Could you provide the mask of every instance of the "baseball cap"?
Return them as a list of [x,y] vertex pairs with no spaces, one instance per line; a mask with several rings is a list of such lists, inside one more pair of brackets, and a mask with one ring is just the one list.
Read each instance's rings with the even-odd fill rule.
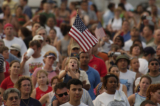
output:
[[146,54],[155,54],[157,52],[151,47],[146,47],[145,49],[144,47],[143,53]]
[[57,54],[53,51],[49,51],[45,53],[44,57],[53,57],[57,58]]
[[71,49],[77,48],[80,49],[80,47],[78,43],[73,43],[75,44],[71,44]]
[[127,55],[123,54],[122,54],[118,56],[117,56],[115,65],[116,64],[117,64],[120,59],[126,59],[128,61],[128,65],[130,62],[129,57]]
[[13,25],[9,23],[8,23],[4,25],[4,29],[8,27],[12,27],[13,29]]
[[11,50],[15,50],[20,51],[21,49],[19,45],[17,44],[12,44],[9,49]]
[[35,35],[32,40],[43,40],[43,37],[40,35]]

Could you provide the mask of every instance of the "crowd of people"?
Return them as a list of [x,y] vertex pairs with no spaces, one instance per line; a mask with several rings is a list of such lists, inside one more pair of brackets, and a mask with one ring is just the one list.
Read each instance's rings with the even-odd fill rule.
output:
[[[160,106],[160,25],[160,9],[156,4],[157,0],[147,0],[148,5],[139,4],[135,7],[126,0],[119,0],[118,5],[111,1],[108,4],[106,11],[99,11],[92,0],[78,0],[71,1],[65,0],[61,0],[61,4],[59,7],[54,0],[41,0],[39,8],[33,13],[28,3],[29,0],[19,0],[18,3],[13,0],[4,0],[0,9],[0,105],[3,106]],[[78,13],[81,19],[92,35],[96,37],[99,41],[95,45],[86,52],[85,53],[78,43],[68,34]],[[102,33],[98,34],[94,32],[99,27],[98,23],[101,23],[105,36],[98,38]]]

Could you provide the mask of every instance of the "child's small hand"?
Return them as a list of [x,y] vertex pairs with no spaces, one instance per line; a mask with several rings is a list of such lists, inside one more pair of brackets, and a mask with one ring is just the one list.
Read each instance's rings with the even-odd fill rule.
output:
[[70,68],[67,66],[65,69],[66,72],[70,72]]

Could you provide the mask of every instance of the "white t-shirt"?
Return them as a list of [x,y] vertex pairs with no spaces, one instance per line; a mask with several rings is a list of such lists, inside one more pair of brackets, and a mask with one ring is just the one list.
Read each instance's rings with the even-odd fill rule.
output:
[[103,52],[108,53],[109,52],[111,48],[111,44],[113,44],[113,43],[110,39],[108,44],[108,42],[104,42],[106,43],[102,46],[98,48],[99,53],[100,52]]
[[44,54],[49,51],[54,51],[57,55],[56,63],[57,62],[59,62],[59,53],[57,49],[53,46],[46,44],[47,45],[43,46],[41,50],[43,54]]
[[[124,47],[122,48],[126,51],[130,51],[130,47],[133,45],[133,41],[131,39],[127,41],[126,40]],[[142,42],[142,47],[145,48],[146,47],[146,43]]]
[[3,39],[5,46],[7,46],[9,49],[11,45],[14,44],[18,44],[20,46],[21,50],[20,53],[21,51],[21,56],[23,56],[23,55],[27,50],[27,48],[25,44],[21,39],[14,37],[13,40],[9,41],[5,39]]
[[[24,66],[23,73],[22,75],[29,76],[30,77],[36,68],[38,68],[44,66],[43,58],[42,54],[39,58],[34,58],[31,56],[26,62]],[[22,59],[22,61],[23,61],[23,60]]]
[[146,59],[140,58],[139,59],[140,68],[139,66],[139,72],[145,75],[146,73],[147,75],[148,69],[148,61]]
[[[59,106],[74,106],[72,105],[68,102],[66,103],[65,103]],[[85,103],[80,102],[80,105],[77,106],[89,106],[85,104],[83,104]]]
[[[94,101],[94,106],[130,106],[128,100],[123,91],[119,91],[117,90],[115,94],[108,94],[105,92],[97,96],[97,97]],[[117,100],[118,99],[120,100]]]
[[[55,26],[54,25],[54,29],[55,29],[57,34],[55,35],[58,37],[58,41],[59,40],[63,39],[63,36],[61,31],[59,27]],[[45,28],[47,32],[47,36],[49,33],[50,29],[51,28],[46,25],[45,26],[47,28]]]
[[119,75],[120,83],[126,85],[127,89],[127,95],[128,97],[133,94],[133,85],[136,78],[136,73],[132,71],[128,70],[126,70],[128,71],[124,73],[120,72],[120,77]]
[[[112,19],[111,18],[108,24],[111,25],[112,29],[115,30],[120,30],[122,26],[122,18],[117,19],[115,18]],[[113,21],[113,22],[112,23],[112,21]]]

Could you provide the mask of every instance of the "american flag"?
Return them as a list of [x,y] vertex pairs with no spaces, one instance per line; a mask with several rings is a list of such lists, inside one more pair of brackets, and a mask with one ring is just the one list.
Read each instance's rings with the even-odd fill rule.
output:
[[95,34],[98,39],[100,39],[105,36],[106,36],[106,35],[100,22],[99,22],[95,31]]
[[92,35],[84,24],[80,18],[78,14],[77,14],[74,24],[73,24],[71,29],[70,30],[69,34],[80,46],[83,50],[85,52],[86,52],[98,42],[98,39]]

